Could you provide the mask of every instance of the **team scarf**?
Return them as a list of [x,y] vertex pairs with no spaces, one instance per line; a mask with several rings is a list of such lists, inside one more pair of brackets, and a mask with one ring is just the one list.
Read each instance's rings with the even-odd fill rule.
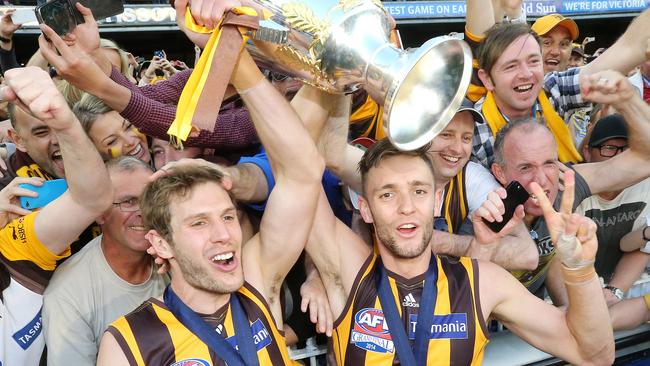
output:
[[367,137],[377,141],[387,137],[383,125],[383,106],[379,106],[370,96],[367,96],[365,102],[355,109],[350,118],[350,123],[352,126],[357,125],[362,125],[367,124],[367,128],[358,134],[359,137]]
[[451,233],[458,233],[461,226],[467,217],[468,213],[468,205],[465,187],[465,176],[467,165],[467,163],[460,172],[448,182],[445,188],[445,193],[443,205],[444,212],[444,217],[447,224],[448,231]]
[[[570,162],[575,163],[581,162],[582,159],[573,142],[573,139],[568,127],[563,120],[554,109],[544,91],[542,89],[538,96],[538,101],[542,111],[542,115],[548,126],[555,138],[558,146],[558,152],[559,160],[564,163]],[[482,106],[482,112],[494,136],[507,122],[497,107],[492,91],[488,91]]]
[[[207,28],[196,23],[188,6],[185,15],[185,25],[191,31],[202,34],[210,34],[209,39],[183,90],[179,99],[175,118],[167,132],[170,136],[170,143],[178,148],[183,149],[183,142],[187,140],[191,132],[204,129],[211,131],[214,126],[210,125],[210,121],[198,121],[194,119],[198,106],[203,99],[215,97],[210,95],[203,95],[208,78],[222,34],[223,19],[214,29]],[[235,14],[257,17],[257,10],[249,7],[238,7],[230,10]],[[237,28],[243,38],[238,48],[240,52],[249,40],[248,28],[242,26]]]

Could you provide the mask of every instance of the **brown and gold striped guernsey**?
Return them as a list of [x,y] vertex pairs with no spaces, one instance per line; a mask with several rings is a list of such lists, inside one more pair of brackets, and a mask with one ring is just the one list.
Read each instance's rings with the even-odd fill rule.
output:
[[[162,301],[151,298],[137,309],[112,323],[107,330],[113,335],[126,355],[130,365],[165,366],[209,366],[226,364],[204,343],[175,318]],[[292,365],[297,364],[289,358],[283,332],[277,329],[272,315],[266,302],[259,292],[246,282],[238,292],[241,303],[247,313],[256,346],[260,366],[281,365]],[[206,321],[225,337],[229,343],[234,344],[234,325],[229,303],[212,315],[203,317]]]
[[[485,324],[481,311],[478,293],[478,270],[476,261],[469,258],[456,258],[436,257],[438,267],[437,296],[427,362],[428,365],[481,365],[484,349],[488,342]],[[377,255],[373,254],[366,261],[359,272],[343,312],[335,323],[331,346],[335,355],[338,365],[361,366],[365,365],[382,366],[399,364],[399,360],[395,358],[395,348],[383,315],[376,286],[376,274]],[[426,273],[408,280],[387,270],[391,289],[412,345],[419,304]]]

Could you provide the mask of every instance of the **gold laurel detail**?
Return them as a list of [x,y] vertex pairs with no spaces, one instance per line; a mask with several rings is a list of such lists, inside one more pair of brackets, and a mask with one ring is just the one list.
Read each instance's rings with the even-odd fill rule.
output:
[[327,23],[317,18],[309,7],[304,4],[298,3],[287,3],[282,6],[283,15],[284,15],[287,21],[294,29],[314,35],[325,31],[328,27]]
[[315,76],[319,79],[323,78],[323,74],[320,68],[320,62],[302,54],[295,48],[289,45],[282,45],[276,49],[275,55],[281,63],[292,69],[297,69],[306,71]]

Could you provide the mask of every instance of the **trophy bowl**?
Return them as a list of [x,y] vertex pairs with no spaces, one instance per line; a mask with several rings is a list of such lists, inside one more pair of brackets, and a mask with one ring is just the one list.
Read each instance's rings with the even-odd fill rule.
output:
[[249,51],[262,66],[297,78],[332,93],[350,93],[362,88],[379,104],[384,106],[383,121],[388,137],[395,146],[403,150],[413,150],[426,144],[445,128],[459,107],[469,85],[472,68],[471,50],[463,40],[444,36],[431,39],[417,49],[402,50],[390,42],[390,18],[379,0],[252,0],[262,9],[263,19],[254,37],[255,42],[248,45]]

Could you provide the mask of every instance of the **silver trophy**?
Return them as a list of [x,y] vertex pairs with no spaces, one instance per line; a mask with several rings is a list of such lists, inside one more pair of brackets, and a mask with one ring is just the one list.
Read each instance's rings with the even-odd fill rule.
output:
[[417,49],[403,50],[396,47],[389,40],[391,28],[388,14],[379,0],[254,0],[262,9],[264,16],[259,29],[254,36],[255,44],[247,46],[252,55],[264,66],[301,79],[332,93],[349,93],[363,87],[375,101],[384,106],[383,121],[391,142],[397,147],[404,150],[413,150],[429,142],[446,127],[460,105],[470,82],[471,70],[471,51],[465,41],[445,36],[431,39]]

